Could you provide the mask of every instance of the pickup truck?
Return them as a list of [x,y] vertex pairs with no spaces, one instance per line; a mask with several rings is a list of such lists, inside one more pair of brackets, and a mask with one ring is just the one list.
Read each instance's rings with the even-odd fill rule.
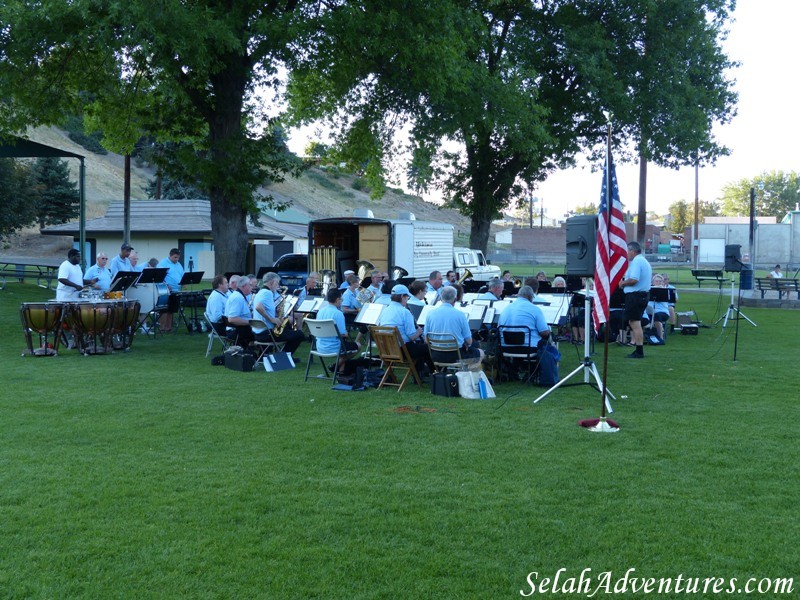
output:
[[472,249],[461,247],[454,247],[453,251],[454,261],[454,269],[460,278],[467,268],[470,272],[474,281],[488,281],[494,277],[501,277],[501,272],[500,268],[489,263],[481,250]]

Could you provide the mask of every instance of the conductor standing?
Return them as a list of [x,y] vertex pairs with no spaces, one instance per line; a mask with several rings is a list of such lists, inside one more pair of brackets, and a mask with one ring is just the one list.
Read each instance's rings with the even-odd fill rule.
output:
[[636,241],[628,243],[628,255],[629,261],[626,275],[619,285],[625,293],[625,317],[629,322],[632,334],[632,340],[636,349],[627,357],[637,359],[644,358],[643,349],[643,331],[641,321],[643,315],[649,301],[649,292],[651,285],[652,269],[649,263],[642,255],[641,245]]

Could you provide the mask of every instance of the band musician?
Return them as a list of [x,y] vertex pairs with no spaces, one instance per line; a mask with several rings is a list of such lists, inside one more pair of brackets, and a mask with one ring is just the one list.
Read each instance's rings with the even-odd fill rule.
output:
[[[470,367],[479,366],[483,358],[483,352],[478,346],[473,344],[473,340],[469,325],[468,318],[466,314],[455,308],[458,292],[455,286],[447,286],[441,290],[441,305],[435,310],[431,311],[426,320],[424,328],[424,334],[426,341],[429,334],[443,333],[454,334],[459,345],[461,357]],[[453,353],[431,351],[432,359],[438,362],[457,362],[457,356]]]
[[225,315],[225,307],[229,296],[228,289],[228,279],[223,275],[216,275],[212,281],[212,291],[208,298],[206,305],[206,313],[212,326],[219,335],[225,335],[226,327],[227,323]]
[[321,337],[316,339],[316,347],[319,352],[330,354],[341,352],[336,367],[340,373],[345,372],[346,361],[360,350],[360,344],[349,339],[345,322],[344,315],[341,310],[342,298],[342,292],[337,287],[327,291],[326,302],[319,310],[316,319],[321,320],[333,320],[339,333],[339,337]]
[[253,316],[247,298],[251,291],[251,283],[249,279],[242,279],[239,284],[235,292],[231,293],[227,299],[225,309],[225,316],[227,323],[227,336],[235,343],[243,347],[250,345],[254,338],[253,332],[250,326],[250,320]]
[[297,348],[305,339],[304,334],[289,327],[287,322],[278,336],[275,332],[275,328],[285,324],[276,314],[276,304],[282,297],[276,292],[280,284],[280,276],[273,272],[268,272],[263,276],[261,289],[255,297],[253,303],[253,318],[264,322],[264,328],[253,328],[254,338],[258,341],[265,342],[276,341],[285,343],[284,351],[292,354],[295,363],[301,362],[295,355]]

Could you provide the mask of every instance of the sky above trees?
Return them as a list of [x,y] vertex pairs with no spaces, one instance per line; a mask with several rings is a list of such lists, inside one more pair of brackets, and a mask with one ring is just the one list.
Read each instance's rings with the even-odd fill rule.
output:
[[[744,177],[754,178],[763,172],[782,170],[787,172],[800,170],[797,147],[800,142],[800,121],[796,117],[797,92],[792,74],[795,58],[800,50],[795,24],[800,21],[800,3],[795,0],[770,0],[763,2],[740,0],[724,47],[730,58],[741,63],[732,76],[737,80],[735,88],[739,93],[738,114],[730,124],[715,130],[719,140],[733,151],[730,156],[720,158],[715,166],[701,167],[699,175],[700,200],[707,201],[721,200],[723,187]],[[545,214],[557,218],[580,205],[599,202],[601,175],[591,171],[592,164],[580,159],[578,168],[553,173],[532,195],[543,199]],[[693,201],[695,196],[695,174],[693,168],[665,169],[650,165],[648,173],[648,210],[666,215],[670,204],[679,200]],[[627,211],[636,212],[638,188],[638,165],[617,163],[621,199]],[[301,154],[308,139],[320,139],[320,132],[311,127],[292,133],[290,148]]]

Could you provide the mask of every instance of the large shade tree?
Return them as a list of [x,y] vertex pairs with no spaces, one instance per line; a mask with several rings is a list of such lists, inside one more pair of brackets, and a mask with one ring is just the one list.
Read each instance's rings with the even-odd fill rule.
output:
[[[602,147],[605,109],[615,114],[619,124],[617,143],[629,141],[641,147],[639,153],[662,164],[685,162],[692,155],[712,156],[718,151],[710,137],[710,124],[726,114],[715,109],[720,102],[727,109],[732,99],[722,72],[729,64],[719,50],[718,41],[728,2],[691,2],[691,11],[678,1],[632,0],[530,2],[521,0],[489,1],[358,0],[329,12],[323,26],[311,30],[291,74],[290,99],[297,119],[332,117],[339,133],[339,149],[353,164],[364,165],[368,176],[384,176],[383,166],[391,159],[391,135],[404,125],[410,133],[411,165],[407,171],[416,190],[437,184],[450,202],[472,218],[471,246],[486,249],[490,222],[526,189],[559,167],[569,166],[580,150]],[[644,83],[661,71],[685,84],[677,89]],[[707,102],[698,91],[705,83],[709,86]],[[697,43],[678,52],[690,39]],[[690,52],[705,50],[691,59]]]
[[311,16],[318,4],[299,0],[269,2],[212,0],[180,2],[106,2],[99,0],[78,0],[42,3],[26,0],[7,0],[0,9],[0,131],[20,131],[32,125],[61,123],[68,115],[85,111],[104,132],[113,150],[131,152],[138,137],[145,133],[160,141],[178,141],[163,159],[165,172],[183,181],[195,181],[210,197],[217,272],[238,271],[245,267],[248,216],[256,213],[260,199],[254,192],[267,179],[278,180],[300,166],[286,151],[282,130],[271,119],[278,113],[263,109],[271,104],[270,90],[278,84],[278,71],[290,50],[296,22]]

